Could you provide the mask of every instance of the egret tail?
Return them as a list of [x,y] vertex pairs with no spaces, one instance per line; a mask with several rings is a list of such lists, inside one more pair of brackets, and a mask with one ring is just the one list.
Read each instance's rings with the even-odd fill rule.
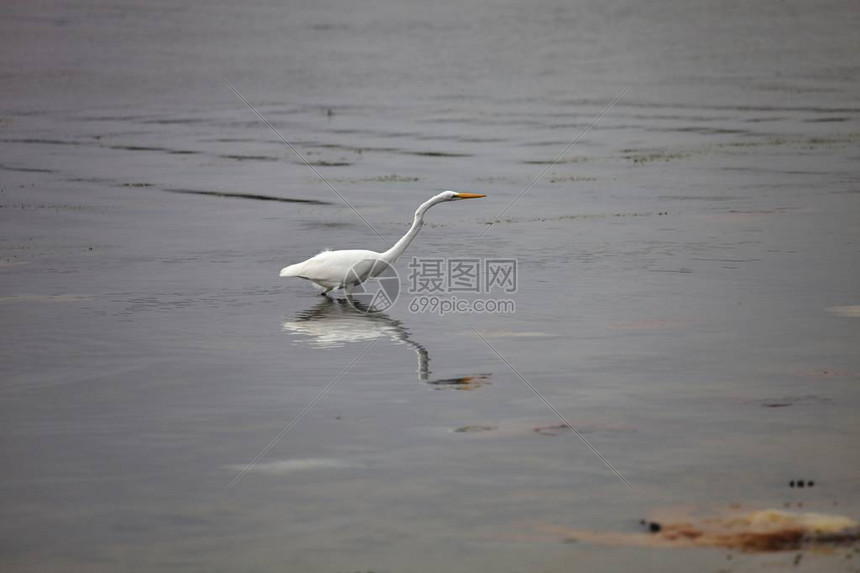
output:
[[300,276],[300,268],[302,267],[302,263],[299,263],[288,266],[284,268],[280,271],[280,277],[296,277]]

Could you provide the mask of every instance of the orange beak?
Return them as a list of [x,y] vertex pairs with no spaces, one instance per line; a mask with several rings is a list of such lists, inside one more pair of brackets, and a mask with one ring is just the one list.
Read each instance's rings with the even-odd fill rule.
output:
[[467,199],[482,198],[487,196],[482,194],[466,193],[457,193],[457,198],[460,199]]

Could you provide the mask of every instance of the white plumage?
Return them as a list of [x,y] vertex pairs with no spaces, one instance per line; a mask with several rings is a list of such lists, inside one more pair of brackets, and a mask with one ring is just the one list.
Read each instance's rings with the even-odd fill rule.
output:
[[397,260],[417,235],[423,224],[424,215],[429,208],[442,202],[484,197],[484,195],[468,193],[460,193],[449,190],[439,194],[419,206],[415,213],[412,225],[407,233],[387,251],[381,253],[367,250],[326,250],[307,260],[283,268],[280,273],[280,277],[300,277],[323,287],[323,295],[336,288],[343,288],[348,297],[355,286],[370,278],[378,276]]

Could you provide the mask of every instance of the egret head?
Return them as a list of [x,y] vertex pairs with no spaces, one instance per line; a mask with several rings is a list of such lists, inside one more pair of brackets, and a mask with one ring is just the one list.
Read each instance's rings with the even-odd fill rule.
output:
[[451,201],[467,199],[482,198],[486,196],[482,194],[467,193],[459,192],[448,190],[441,194],[446,201]]
[[419,206],[415,213],[416,219],[420,225],[424,215],[427,210],[432,207],[443,202],[454,201],[465,199],[482,198],[486,195],[479,194],[459,192],[447,190],[434,196],[429,200]]

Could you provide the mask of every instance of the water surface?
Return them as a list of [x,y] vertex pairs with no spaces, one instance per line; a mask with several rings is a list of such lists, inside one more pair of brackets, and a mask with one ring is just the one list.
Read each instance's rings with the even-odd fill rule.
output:
[[[726,551],[609,548],[536,534],[545,525],[632,533],[649,512],[666,507],[786,507],[860,516],[857,480],[858,334],[860,228],[857,10],[852,3],[758,2],[754,7],[662,0],[656,3],[592,2],[341,3],[74,3],[56,7],[10,2],[1,11],[0,246],[2,525],[0,562],[6,570],[493,571],[642,570],[791,567],[794,554],[726,557]],[[308,282],[278,279],[278,269],[327,247],[385,249],[405,231],[416,205],[445,188],[486,193],[487,199],[439,205],[397,269],[405,278],[409,256],[517,258],[516,313],[443,316],[409,312],[406,297],[384,313],[368,316],[319,297]],[[376,231],[371,229],[234,95],[226,78]],[[519,376],[535,387],[636,489],[632,491],[570,430],[541,428],[562,423]],[[330,390],[228,491],[229,482],[336,378]],[[805,568],[851,570],[842,551],[836,556],[808,555]],[[632,87],[558,162],[551,163],[631,83]],[[546,172],[490,229],[486,229],[546,168]],[[813,490],[787,487],[798,478],[816,480]]]

